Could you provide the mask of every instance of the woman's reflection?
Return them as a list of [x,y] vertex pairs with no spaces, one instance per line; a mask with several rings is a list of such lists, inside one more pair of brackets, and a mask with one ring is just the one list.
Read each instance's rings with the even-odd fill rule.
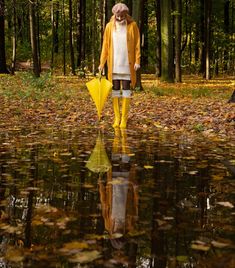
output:
[[107,181],[99,180],[99,188],[101,201],[102,213],[104,220],[106,230],[109,232],[112,246],[116,249],[122,249],[125,243],[124,235],[134,230],[138,214],[138,193],[137,184],[135,181],[135,167],[131,160],[129,148],[127,144],[127,137],[126,130],[122,130],[116,129],[113,144],[111,161],[112,159],[112,167],[107,174]]

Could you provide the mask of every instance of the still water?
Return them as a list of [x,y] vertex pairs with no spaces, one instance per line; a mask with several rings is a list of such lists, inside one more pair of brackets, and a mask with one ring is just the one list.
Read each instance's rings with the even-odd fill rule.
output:
[[235,165],[235,142],[227,142],[218,139],[192,138],[184,134],[175,134],[158,132],[150,134],[131,131],[110,130],[106,131],[92,128],[79,130],[69,130],[52,129],[48,126],[43,130],[21,130],[13,129],[0,135],[0,267],[155,267],[159,268],[192,267],[234,267],[234,193],[235,183],[232,171]]

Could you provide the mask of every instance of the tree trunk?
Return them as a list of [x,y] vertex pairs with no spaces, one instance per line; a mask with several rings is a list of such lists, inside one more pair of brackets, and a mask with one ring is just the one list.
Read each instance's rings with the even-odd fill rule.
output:
[[33,62],[33,71],[36,77],[40,77],[40,72],[39,63],[38,52],[37,33],[36,26],[35,7],[35,0],[30,0],[29,3],[29,10],[30,28],[30,32],[31,46]]
[[[229,33],[229,15],[230,15],[229,11],[230,1],[228,0],[226,0],[224,4],[224,31],[226,36],[228,37]],[[227,71],[228,69],[228,53],[227,46],[225,46],[224,53],[224,62],[223,67],[224,71]]]
[[81,42],[80,41],[81,49],[81,55],[80,53],[81,61],[81,66],[82,70],[84,69],[85,65],[85,61],[86,49],[85,51],[86,43],[86,0],[81,0],[80,11],[80,24]]
[[51,55],[51,61],[50,65],[51,71],[53,71],[54,65],[54,44],[55,46],[54,42],[55,38],[54,37],[55,33],[54,20],[54,2],[55,1],[51,0],[51,26],[52,34],[52,38],[51,42],[52,40]]
[[56,4],[55,17],[54,22],[55,20],[54,36],[54,51],[57,55],[59,51],[59,39],[58,35],[59,21],[59,3],[57,0]]
[[206,62],[205,74],[206,80],[209,80],[211,78],[210,75],[210,40],[211,32],[210,34],[211,20],[211,4],[212,4],[211,0],[206,0],[205,3],[205,64]]
[[66,0],[63,0],[62,5],[62,13],[63,29],[63,74],[66,75],[66,39],[65,41],[66,37],[66,29],[65,14],[65,3],[64,1]]
[[13,9],[13,27],[12,44],[12,59],[11,70],[11,74],[14,74],[15,73],[16,57],[16,42],[17,44],[16,39],[17,39],[16,28],[16,0],[14,0],[12,1]]
[[[143,24],[143,20],[144,12],[143,13],[144,8],[144,4],[146,0],[133,0],[132,3],[132,16],[133,18],[136,22],[139,28],[141,40],[140,44],[141,43],[142,43]],[[143,90],[142,84],[141,81],[141,73],[140,68],[136,73],[137,78],[136,81],[135,89],[138,90]]]
[[159,0],[155,0],[155,4],[156,22],[157,31],[156,36],[156,73],[155,73],[158,78],[161,76],[161,25],[161,1]]
[[115,0],[106,0],[106,15],[105,22],[107,23],[109,21],[113,14],[112,13],[112,8],[115,4]]
[[161,0],[161,61],[162,65],[161,74],[161,81],[172,82],[174,82],[173,73],[174,73],[173,62],[173,46],[172,29],[171,8],[171,0]]
[[96,1],[94,0],[92,0],[92,7],[93,5],[92,12],[92,34],[91,32],[92,36],[91,38],[92,40],[92,44],[93,44],[91,48],[92,50],[92,72],[94,76],[96,72],[95,63],[96,47],[95,45],[96,41],[96,18],[95,9]]
[[148,65],[148,52],[149,48],[148,43],[148,28],[149,30],[148,23],[149,12],[148,8],[143,8],[143,15],[142,38],[141,46],[142,48],[142,63],[141,63],[143,68],[147,67]]
[[73,30],[73,24],[72,7],[72,0],[69,0],[69,38],[70,52],[71,68],[72,74],[75,75],[75,64],[74,57],[73,40],[73,34],[72,36]]
[[0,73],[9,73],[7,69],[6,61],[5,46],[5,21],[4,23],[5,17],[4,19],[5,4],[4,0],[0,0]]
[[204,5],[204,1],[207,1],[205,0],[200,0],[200,33],[200,63],[201,61],[200,68],[200,73],[204,74],[203,75],[204,78],[205,76],[205,43],[205,27],[205,18],[204,13],[205,15],[204,9],[205,11]]
[[181,82],[181,29],[182,11],[182,0],[176,0],[175,3],[175,14],[176,12],[175,19],[175,81],[177,82]]

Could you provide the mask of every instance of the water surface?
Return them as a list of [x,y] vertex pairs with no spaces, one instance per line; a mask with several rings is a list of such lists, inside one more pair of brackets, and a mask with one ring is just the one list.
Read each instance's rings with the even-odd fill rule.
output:
[[0,134],[0,216],[0,267],[156,267],[160,268],[175,267],[234,267],[234,175],[229,168],[235,165],[235,143],[216,139],[208,140],[200,136],[195,140],[184,134],[174,134],[161,132],[149,133],[116,130],[102,131],[92,128],[77,130],[68,130],[54,129],[47,125],[44,130],[32,130],[12,129]]

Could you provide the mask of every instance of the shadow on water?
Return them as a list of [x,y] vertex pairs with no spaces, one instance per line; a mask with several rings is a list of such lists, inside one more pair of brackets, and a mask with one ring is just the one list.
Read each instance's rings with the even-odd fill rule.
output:
[[159,268],[192,267],[234,267],[234,169],[235,144],[218,140],[192,139],[185,135],[173,135],[165,133],[146,134],[117,129],[113,132],[101,133],[94,129],[85,129],[78,131],[56,131],[49,130],[24,133],[14,130],[6,135],[1,135],[0,158],[0,267],[155,267]]

